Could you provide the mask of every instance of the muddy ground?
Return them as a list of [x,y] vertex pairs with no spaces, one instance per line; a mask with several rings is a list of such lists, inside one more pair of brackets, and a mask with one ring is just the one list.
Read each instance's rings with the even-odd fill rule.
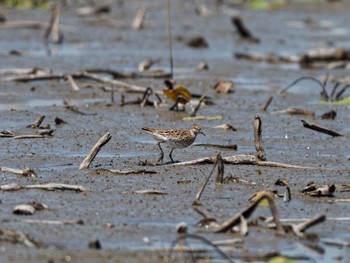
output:
[[[183,121],[193,109],[189,105],[186,112],[169,112],[168,105],[158,108],[133,105],[120,107],[121,90],[115,91],[115,103],[111,105],[111,95],[95,82],[77,81],[81,91],[73,92],[68,82],[55,80],[24,83],[0,82],[0,130],[9,130],[17,134],[31,134],[36,131],[25,127],[41,115],[46,115],[43,124],[50,124],[55,131],[52,137],[17,140],[1,137],[0,165],[20,169],[28,166],[37,172],[39,178],[28,178],[1,171],[1,184],[17,183],[21,185],[51,183],[76,184],[91,188],[91,192],[24,190],[13,192],[0,192],[1,227],[20,231],[45,244],[46,248],[28,248],[23,245],[0,241],[0,262],[165,262],[173,240],[177,238],[176,225],[184,221],[188,226],[188,232],[202,236],[212,241],[238,238],[242,240],[241,244],[221,247],[235,261],[265,261],[277,254],[303,261],[322,262],[347,262],[350,256],[349,247],[348,192],[341,186],[349,183],[349,107],[326,104],[320,104],[319,87],[311,82],[303,81],[289,92],[281,95],[277,91],[301,76],[306,75],[320,78],[328,72],[323,69],[301,69],[298,64],[281,64],[255,63],[234,58],[234,52],[249,51],[260,53],[273,52],[289,55],[298,55],[312,48],[329,46],[349,48],[349,3],[293,4],[278,11],[255,11],[226,4],[217,8],[208,1],[173,2],[172,11],[174,43],[174,78],[189,87],[191,92],[210,96],[214,104],[201,107],[197,115],[223,117],[219,120]],[[39,68],[56,72],[73,72],[91,68],[99,68],[123,71],[136,71],[138,63],[147,57],[159,59],[158,67],[168,71],[166,5],[157,1],[125,1],[123,6],[113,3],[111,11],[106,17],[118,20],[117,27],[84,18],[76,16],[76,4],[63,8],[61,23],[73,27],[64,33],[64,43],[49,56],[42,41],[44,30],[16,29],[1,29],[1,68]],[[194,123],[201,125],[206,136],[199,136],[195,143],[238,144],[238,151],[195,146],[174,151],[173,157],[180,162],[220,154],[224,156],[254,153],[253,120],[258,115],[262,119],[264,146],[268,160],[296,165],[309,166],[316,169],[292,169],[261,167],[253,165],[225,165],[225,175],[245,180],[216,186],[211,179],[201,199],[203,206],[210,211],[222,222],[249,205],[248,199],[259,190],[279,190],[282,194],[285,188],[274,185],[278,178],[286,178],[290,183],[292,200],[286,203],[279,199],[277,209],[282,219],[296,219],[309,218],[324,214],[328,220],[306,231],[318,235],[319,241],[302,240],[291,235],[281,236],[261,226],[250,227],[248,236],[244,237],[239,234],[213,234],[209,230],[196,227],[196,223],[203,218],[190,206],[197,192],[214,165],[141,167],[138,162],[146,160],[156,161],[159,152],[155,141],[140,129],[144,127],[189,129]],[[42,9],[16,9],[0,8],[8,21],[25,20],[50,21],[50,12]],[[254,35],[260,38],[260,44],[251,44],[240,39],[230,21],[230,16],[239,13]],[[92,170],[78,170],[79,165],[99,138],[108,131],[113,138],[105,145],[92,163]],[[299,191],[312,181],[318,185],[335,184],[337,189],[332,197],[315,198],[303,195]],[[301,108],[313,111],[319,116],[333,108],[337,113],[336,120],[323,120],[317,117],[285,115],[273,113],[288,108]],[[50,209],[36,212],[31,216],[14,215],[11,210],[17,205],[31,201],[44,202]],[[147,168],[156,174],[116,175],[93,172],[98,167],[127,170]],[[301,119],[337,130],[345,136],[333,137],[303,128]],[[212,248],[191,239],[188,244],[199,251],[198,257],[211,255],[213,261],[224,261]],[[130,25],[138,8],[143,6],[148,10],[143,31],[132,30]],[[217,95],[212,88],[218,80],[231,80],[236,83],[233,94]],[[164,79],[122,79],[129,83],[161,90]],[[48,220],[82,220],[84,224],[60,225],[26,222],[27,219]],[[208,48],[198,49],[187,47],[185,41],[196,36],[203,36],[209,44]],[[131,191],[150,189],[165,191],[167,195],[139,195]],[[270,215],[269,207],[261,207],[253,214],[252,219]],[[93,115],[80,115],[64,107],[65,100],[82,111]],[[94,238],[101,242],[102,250],[88,249],[88,242]],[[225,131],[212,128],[225,123],[234,126],[238,131]],[[207,15],[196,15],[195,8],[204,3],[208,10]],[[333,77],[345,77],[349,72],[340,69],[329,72]],[[209,64],[209,71],[198,71],[196,67],[201,60]],[[275,96],[266,113],[260,111],[269,96]],[[142,95],[126,93],[126,100],[134,100]],[[68,124],[55,125],[55,117],[63,118]],[[11,50],[23,51],[23,56],[8,55]],[[326,241],[336,241],[333,245]]]

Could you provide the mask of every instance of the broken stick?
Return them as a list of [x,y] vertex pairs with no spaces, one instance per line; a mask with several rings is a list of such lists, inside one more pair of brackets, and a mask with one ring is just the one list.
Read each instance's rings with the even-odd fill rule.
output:
[[317,125],[313,123],[309,123],[303,120],[301,120],[303,124],[304,127],[315,131],[327,134],[334,137],[340,136],[344,136],[343,135],[333,130]]
[[84,169],[89,168],[91,163],[94,159],[103,146],[108,143],[112,136],[111,135],[108,131],[105,135],[100,138],[100,139],[91,150],[87,156],[84,160],[79,167],[80,170]]

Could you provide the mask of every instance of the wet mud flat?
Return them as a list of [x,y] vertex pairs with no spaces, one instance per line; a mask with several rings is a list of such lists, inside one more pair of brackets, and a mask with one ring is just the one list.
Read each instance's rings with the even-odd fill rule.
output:
[[[198,101],[186,106],[186,112],[169,111],[172,101],[163,99],[167,104],[160,107],[120,104],[122,92],[128,102],[143,96],[116,87],[112,98],[109,84],[76,78],[80,90],[75,92],[66,80],[0,81],[0,131],[8,130],[17,135],[35,134],[40,128],[28,128],[38,117],[45,116],[41,126],[49,124],[53,133],[42,138],[22,139],[1,137],[0,166],[23,169],[27,166],[39,177],[28,177],[1,171],[1,185],[17,184],[23,186],[53,183],[84,186],[88,191],[24,189],[0,192],[1,225],[0,246],[1,262],[160,262],[185,260],[223,262],[228,261],[216,249],[199,239],[188,237],[186,244],[193,252],[176,253],[169,259],[172,244],[181,234],[177,233],[178,223],[185,222],[188,228],[187,233],[211,241],[234,240],[233,244],[217,247],[235,262],[264,262],[279,255],[302,262],[347,262],[349,256],[349,156],[349,106],[320,102],[320,87],[313,82],[301,82],[283,94],[278,92],[302,75],[322,79],[328,71],[323,68],[301,68],[298,63],[281,63],[255,62],[234,58],[236,52],[275,53],[297,55],[312,48],[332,45],[336,47],[349,48],[349,35],[345,28],[349,21],[347,3],[294,4],[278,11],[255,11],[226,4],[218,7],[209,2],[203,2],[209,11],[201,16],[195,13],[198,3],[191,2],[183,4],[173,3],[172,10],[174,45],[174,77],[178,83],[185,84],[193,94],[210,96],[213,105],[202,105],[197,114],[205,119],[187,119]],[[115,2],[106,19],[98,16],[80,17],[76,15],[76,5],[63,8],[61,23],[72,27],[64,32],[64,43],[49,56],[41,40],[45,29],[1,29],[1,69],[16,68],[38,68],[56,73],[72,73],[94,68],[126,72],[137,71],[138,63],[148,57],[159,60],[156,66],[168,71],[166,8],[157,1],[129,1],[120,6]],[[250,197],[261,190],[276,190],[283,195],[286,187],[275,184],[278,179],[287,179],[292,199],[288,202],[276,197],[275,204],[282,223],[299,223],[324,214],[327,219],[304,232],[314,234],[314,238],[298,237],[291,233],[282,235],[267,227],[264,219],[271,217],[270,207],[261,204],[248,220],[249,233],[216,233],[211,226],[202,228],[196,225],[204,217],[195,211],[192,205],[198,191],[213,168],[213,164],[141,166],[144,161],[157,161],[159,151],[155,141],[142,131],[142,127],[169,129],[188,129],[194,124],[201,125],[205,136],[200,135],[190,148],[174,150],[173,156],[176,161],[181,162],[207,157],[255,154],[253,126],[256,115],[262,120],[262,138],[267,161],[305,167],[293,168],[271,167],[252,164],[239,165],[224,164],[224,177],[232,179],[220,185],[215,184],[215,171],[201,197],[201,206],[214,215],[219,224],[248,207]],[[51,12],[39,9],[2,9],[8,21],[25,20],[50,21]],[[260,43],[253,44],[239,38],[231,23],[231,16],[238,13]],[[89,169],[79,170],[79,166],[96,142],[109,131],[111,138],[94,159]],[[161,92],[164,78],[124,78],[124,82]],[[334,185],[337,190],[330,196],[310,196],[301,192],[312,181],[317,186]],[[33,247],[4,239],[3,229],[18,231],[39,242]],[[15,206],[33,201],[45,204],[48,208],[29,215],[19,215],[12,213]],[[143,30],[133,30],[130,26],[138,9],[144,6],[148,9]],[[338,131],[343,136],[332,136],[304,128],[302,120]],[[232,93],[218,95],[213,88],[217,81],[231,81],[236,83]],[[190,48],[185,41],[200,35],[208,42],[208,48]],[[100,168],[128,171],[145,169],[146,173],[119,175],[96,170]],[[311,110],[315,115],[293,115],[280,112],[292,108]],[[330,77],[346,77],[348,72],[345,68],[329,71]],[[196,144],[237,145],[237,150],[220,149]],[[332,110],[336,112],[336,119],[321,119],[321,115]],[[200,71],[195,68],[202,60],[210,66],[208,70]],[[237,131],[214,128],[223,124],[232,125]],[[260,111],[270,96],[274,99],[265,111]],[[22,50],[23,56],[9,55],[10,50]],[[166,162],[170,149],[164,146]],[[18,77],[5,73],[0,78]],[[56,124],[56,118],[63,119],[66,123]],[[156,190],[144,194],[140,190]],[[150,100],[158,100],[152,94]]]

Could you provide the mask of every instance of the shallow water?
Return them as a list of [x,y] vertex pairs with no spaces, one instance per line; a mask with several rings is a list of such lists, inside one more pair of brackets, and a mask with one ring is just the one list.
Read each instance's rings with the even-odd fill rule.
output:
[[[50,124],[55,131],[52,137],[42,139],[20,140],[1,138],[0,165],[21,169],[26,166],[35,170],[40,178],[27,178],[1,172],[0,176],[2,184],[17,183],[22,185],[53,182],[84,185],[91,188],[92,192],[82,193],[59,191],[22,190],[18,192],[0,192],[0,219],[3,227],[19,230],[45,243],[60,248],[31,249],[1,241],[0,252],[3,262],[57,262],[164,262],[173,241],[177,238],[176,227],[179,222],[187,222],[189,232],[203,236],[210,240],[240,238],[244,241],[239,247],[233,246],[222,249],[236,261],[244,262],[243,254],[275,252],[292,257],[308,257],[309,261],[326,262],[346,262],[350,255],[346,246],[330,245],[322,241],[329,239],[349,244],[349,220],[335,221],[334,218],[348,218],[348,202],[327,202],[348,197],[348,192],[339,191],[341,184],[348,184],[350,151],[348,145],[350,125],[349,107],[319,104],[319,88],[312,82],[301,82],[284,95],[276,93],[301,75],[310,75],[320,78],[326,75],[326,70],[301,70],[297,64],[280,64],[254,63],[234,58],[234,52],[249,51],[261,54],[273,51],[279,54],[299,54],[320,45],[331,45],[348,48],[350,42],[344,27],[349,21],[347,2],[340,12],[336,4],[303,5],[295,4],[283,10],[271,11],[240,10],[226,4],[220,9],[213,8],[209,16],[199,16],[194,13],[197,2],[187,2],[183,4],[174,3],[173,20],[175,80],[188,86],[192,93],[205,94],[213,98],[214,105],[201,107],[198,114],[205,116],[223,116],[221,120],[182,121],[189,113],[168,111],[169,105],[160,108],[132,106],[119,107],[120,91],[115,92],[115,105],[110,105],[110,94],[100,90],[101,85],[85,81],[77,81],[81,89],[75,93],[65,81],[40,81],[28,83],[0,82],[0,130],[8,129],[19,134],[31,134],[36,131],[25,127],[41,115],[47,116],[42,124]],[[148,57],[159,59],[157,66],[168,71],[168,60],[165,12],[157,1],[127,1],[122,9],[114,3],[110,17],[123,20],[123,26],[117,27],[90,24],[75,15],[75,5],[64,9],[62,24],[73,26],[73,32],[65,32],[65,44],[48,56],[42,42],[43,30],[1,30],[1,68],[29,68],[36,67],[57,72],[74,72],[89,68],[107,68],[123,71],[135,71],[139,62]],[[291,185],[292,201],[286,204],[279,198],[277,208],[281,218],[310,218],[324,213],[329,219],[307,231],[321,236],[319,243],[300,240],[291,236],[282,237],[263,227],[250,227],[249,236],[243,237],[239,234],[213,234],[209,230],[198,228],[195,223],[202,219],[191,206],[197,192],[212,169],[212,165],[177,167],[158,166],[140,167],[138,162],[146,160],[156,161],[159,153],[158,146],[152,137],[142,132],[141,127],[189,129],[195,122],[202,126],[206,136],[198,136],[196,143],[238,144],[238,151],[221,150],[208,147],[191,147],[174,151],[173,156],[177,161],[191,160],[207,156],[245,154],[254,152],[253,133],[254,115],[259,115],[263,122],[264,147],[269,161],[324,168],[315,170],[271,168],[246,165],[225,165],[225,175],[247,180],[251,184],[231,183],[217,187],[210,181],[202,196],[201,203],[222,222],[248,206],[250,197],[257,191],[278,189],[282,193],[284,189],[273,184],[280,178],[286,178]],[[93,168],[109,168],[125,170],[138,169],[155,170],[157,174],[115,175],[78,170],[79,165],[95,143],[106,132],[112,133],[112,139],[102,149],[92,164]],[[253,45],[238,39],[230,22],[231,13],[239,13],[254,35],[261,39],[261,44]],[[40,9],[0,9],[9,20],[32,20],[49,21],[50,14]],[[311,181],[318,185],[336,184],[335,198],[309,198],[299,192]],[[288,108],[302,108],[314,111],[318,116],[332,109],[337,110],[337,117],[334,121],[304,116],[295,116],[273,113]],[[47,204],[50,210],[36,212],[31,216],[12,215],[13,206],[35,200]],[[342,132],[344,136],[334,138],[303,128],[301,120],[307,120]],[[148,6],[145,28],[139,32],[129,28],[137,8],[142,5]],[[234,94],[216,95],[212,88],[218,80],[232,80],[235,84]],[[83,220],[85,225],[52,225],[23,222],[24,219],[59,220]],[[163,79],[123,79],[123,81],[160,90],[163,86]],[[206,49],[193,49],[185,46],[185,40],[198,35],[205,37],[210,46]],[[221,258],[207,246],[191,240],[190,247],[206,250],[213,255],[212,261],[220,262]],[[137,195],[131,191],[150,189],[165,191],[167,195]],[[97,115],[80,115],[64,108],[64,99],[84,112]],[[100,239],[103,249],[99,251],[88,249],[88,241],[94,238]],[[237,128],[236,132],[213,129],[216,125],[227,123]],[[261,207],[251,217],[270,216],[268,207]],[[259,110],[272,94],[275,98],[266,113]],[[209,66],[209,71],[196,71],[196,65],[205,60]],[[25,52],[21,57],[4,55],[13,48]],[[69,124],[54,125],[54,117],[60,117]],[[347,71],[335,70],[330,73],[336,76],[347,76]],[[133,100],[142,94],[126,94],[126,101]],[[302,243],[321,247],[317,249],[307,248]],[[166,163],[170,149],[164,147]],[[312,25],[305,25],[304,19],[312,19]]]

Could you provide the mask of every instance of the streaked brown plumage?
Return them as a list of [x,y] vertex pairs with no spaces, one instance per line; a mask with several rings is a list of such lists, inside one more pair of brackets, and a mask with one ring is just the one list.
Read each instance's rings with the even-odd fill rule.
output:
[[173,150],[180,148],[185,148],[191,145],[195,141],[196,137],[199,133],[204,134],[201,130],[201,126],[194,125],[191,129],[187,130],[164,130],[148,128],[142,128],[143,131],[152,135],[155,140],[158,141],[158,146],[161,152],[158,162],[163,162],[164,153],[160,145],[162,143],[163,143],[171,147],[171,151],[169,155],[172,162],[174,162],[172,155]]

